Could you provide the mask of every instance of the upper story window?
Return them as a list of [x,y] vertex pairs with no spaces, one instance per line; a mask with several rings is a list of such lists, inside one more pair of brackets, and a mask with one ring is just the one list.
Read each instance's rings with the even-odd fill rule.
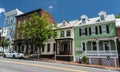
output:
[[61,31],[61,37],[64,37],[64,31]]
[[86,21],[84,17],[82,20],[82,23],[86,23]]
[[71,31],[69,30],[66,31],[66,36],[71,36]]
[[92,35],[98,34],[98,28],[96,27],[90,27],[89,30],[89,34]]
[[109,26],[107,25],[104,25],[100,26],[99,30],[100,28],[100,34],[110,33],[109,32]]
[[100,11],[102,12],[98,12],[100,13],[98,14],[100,18],[100,21],[105,21],[106,13],[105,11]]
[[86,15],[82,15],[81,18],[82,23],[85,24],[87,22],[88,18]]
[[101,21],[104,21],[105,20],[105,16],[103,15],[100,16]]
[[80,36],[85,35],[87,35],[87,28],[80,28],[79,30],[79,34]]

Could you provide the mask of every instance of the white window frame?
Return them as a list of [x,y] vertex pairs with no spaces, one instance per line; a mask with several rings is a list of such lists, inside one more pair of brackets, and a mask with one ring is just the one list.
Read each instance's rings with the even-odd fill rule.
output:
[[81,36],[85,36],[85,34],[86,36],[85,31],[86,33],[85,28],[81,28]]
[[[91,49],[93,51],[97,51],[97,42],[95,41],[91,41]],[[93,43],[92,42],[96,42],[96,50],[93,50]]]
[[95,35],[96,33],[95,27],[91,27],[91,35]]
[[109,50],[108,51],[112,50],[111,49],[111,46],[110,41],[103,41],[103,47],[104,51],[106,51],[105,48],[105,43],[108,43],[109,45]]
[[106,34],[107,33],[107,29],[106,25],[101,25],[102,34]]
[[100,15],[100,19],[101,21],[105,21],[105,15]]
[[[86,42],[84,41],[81,42],[82,51],[86,51]],[[85,50],[83,50],[83,43],[85,43]]]

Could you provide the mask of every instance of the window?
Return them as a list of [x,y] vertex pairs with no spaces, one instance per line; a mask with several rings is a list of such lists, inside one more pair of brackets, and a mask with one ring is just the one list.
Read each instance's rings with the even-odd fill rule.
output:
[[47,44],[47,52],[50,52],[50,44]]
[[82,48],[84,52],[85,50],[85,42],[82,42]]
[[69,30],[66,31],[67,35],[65,36],[71,36],[71,31]]
[[82,20],[82,23],[86,23],[86,21],[84,17]]
[[91,34],[96,34],[95,27],[91,27]]
[[64,31],[61,31],[61,37],[64,37]]
[[95,41],[93,41],[92,44],[92,50],[97,50],[97,46]]
[[43,53],[45,50],[45,44],[43,44],[42,51]]
[[109,41],[105,41],[103,45],[104,45],[104,49],[106,50],[110,50],[110,45]]
[[95,35],[93,34],[98,34],[98,32],[97,27],[91,27],[89,28],[89,32],[90,36],[91,34]]
[[57,50],[56,49],[56,43],[53,43],[53,51]]
[[103,15],[100,16],[101,21],[104,21],[105,20],[105,16]]
[[87,28],[82,28],[80,30],[79,28],[79,33],[80,37],[82,35],[87,35]]

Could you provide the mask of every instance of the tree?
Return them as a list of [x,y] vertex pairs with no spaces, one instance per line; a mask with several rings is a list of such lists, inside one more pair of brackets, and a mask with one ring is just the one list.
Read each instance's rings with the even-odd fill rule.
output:
[[4,52],[4,47],[6,47],[9,45],[9,40],[4,38],[2,38],[0,42],[0,46],[2,46],[3,48],[3,54]]
[[116,18],[120,18],[120,13],[115,17]]
[[[22,39],[22,37],[25,42],[29,40],[32,41],[32,44],[36,45],[36,46],[38,50],[38,58],[41,54],[41,49],[43,46],[43,42],[47,40],[49,36],[53,36],[52,37],[56,36],[57,26],[56,24],[52,24],[52,23],[48,21],[48,16],[50,15],[46,14],[40,17],[37,13],[33,13],[35,14],[30,14],[29,17],[30,18],[28,18],[23,22],[21,23],[20,27],[17,28],[17,32],[19,35],[20,39]],[[54,30],[52,29],[55,28]]]

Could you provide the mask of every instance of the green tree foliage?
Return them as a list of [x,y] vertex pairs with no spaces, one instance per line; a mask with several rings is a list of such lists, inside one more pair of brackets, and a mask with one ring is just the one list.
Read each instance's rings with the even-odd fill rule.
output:
[[82,57],[82,62],[85,63],[86,63],[87,59],[87,57],[85,56]]
[[3,48],[3,53],[4,51],[4,47],[6,47],[9,45],[9,39],[2,38],[0,41],[0,46],[2,46]]
[[39,17],[37,13],[35,13],[30,15],[29,14],[29,18],[25,20],[25,21],[21,23],[20,27],[17,28],[18,31],[16,32],[19,33],[19,37],[22,37],[19,39],[23,38],[25,40],[23,41],[31,40],[34,45],[36,45],[39,50],[40,54],[42,52],[40,52],[43,45],[43,42],[47,40],[48,39],[48,35],[49,36],[55,37],[56,36],[57,26],[56,24],[53,24],[48,21],[48,14],[42,15],[44,16]]
[[120,13],[115,17],[116,18],[120,18]]

